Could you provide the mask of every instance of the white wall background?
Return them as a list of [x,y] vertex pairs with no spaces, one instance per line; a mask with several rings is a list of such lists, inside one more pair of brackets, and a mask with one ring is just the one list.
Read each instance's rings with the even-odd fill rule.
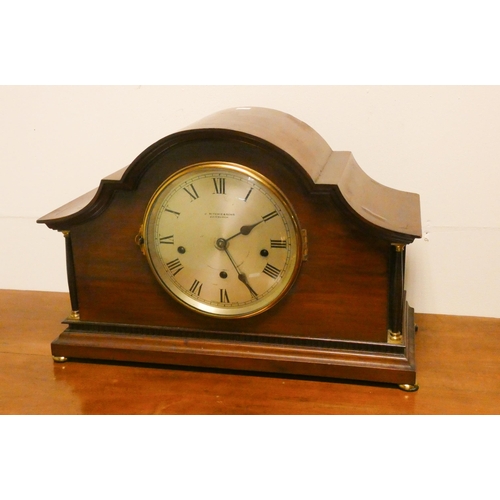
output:
[[266,106],[290,113],[313,127],[329,144],[333,150],[350,150],[365,173],[389,187],[420,193],[424,237],[408,247],[407,287],[410,302],[417,312],[500,317],[500,146],[500,86],[135,86],[2,86],[0,92],[0,288],[57,291],[67,291],[63,235],[35,223],[36,219],[97,186],[101,178],[127,165],[153,142],[215,111],[234,106]]

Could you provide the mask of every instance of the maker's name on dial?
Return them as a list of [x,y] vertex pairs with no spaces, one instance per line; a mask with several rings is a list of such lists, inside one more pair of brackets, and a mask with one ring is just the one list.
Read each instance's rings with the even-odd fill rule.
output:
[[227,218],[235,216],[237,214],[232,213],[220,212],[211,212],[207,214],[204,215],[208,215],[211,218]]

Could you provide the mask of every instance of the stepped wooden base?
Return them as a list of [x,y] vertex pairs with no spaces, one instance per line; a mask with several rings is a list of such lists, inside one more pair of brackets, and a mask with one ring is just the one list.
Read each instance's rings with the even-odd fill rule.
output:
[[227,335],[214,332],[193,332],[176,329],[103,324],[67,319],[68,328],[52,344],[52,354],[55,359],[79,359],[145,363],[250,371],[357,380],[393,384],[410,391],[416,390],[415,352],[414,345],[415,330],[413,309],[406,305],[401,344],[388,344],[326,340],[274,338],[270,336],[246,335],[240,339],[236,334],[229,341]]

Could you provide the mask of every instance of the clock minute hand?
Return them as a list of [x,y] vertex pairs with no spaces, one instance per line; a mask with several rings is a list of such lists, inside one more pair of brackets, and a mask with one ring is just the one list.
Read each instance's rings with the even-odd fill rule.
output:
[[247,278],[245,274],[240,271],[236,263],[229,252],[226,245],[228,240],[224,240],[224,244],[220,246],[225,252],[235,269],[238,275],[238,279],[247,287],[253,297],[257,297],[258,295],[253,289],[250,285]]
[[239,232],[229,238],[225,240],[228,241],[241,234],[242,235],[248,235],[253,229],[255,227],[265,221],[263,220],[258,221],[258,222],[251,225],[245,225],[241,227]]
[[238,278],[248,289],[253,297],[257,297],[258,295],[253,289],[250,285],[246,276],[244,273],[238,272]]

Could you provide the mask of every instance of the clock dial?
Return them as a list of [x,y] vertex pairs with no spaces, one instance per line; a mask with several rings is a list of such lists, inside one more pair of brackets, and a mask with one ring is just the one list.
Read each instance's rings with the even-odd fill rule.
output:
[[178,172],[161,185],[149,203],[144,222],[144,250],[155,276],[166,290],[185,305],[202,313],[224,317],[245,317],[260,313],[270,308],[289,290],[299,271],[302,258],[302,238],[295,212],[281,191],[265,177],[246,167],[228,163],[216,162],[193,165]]

